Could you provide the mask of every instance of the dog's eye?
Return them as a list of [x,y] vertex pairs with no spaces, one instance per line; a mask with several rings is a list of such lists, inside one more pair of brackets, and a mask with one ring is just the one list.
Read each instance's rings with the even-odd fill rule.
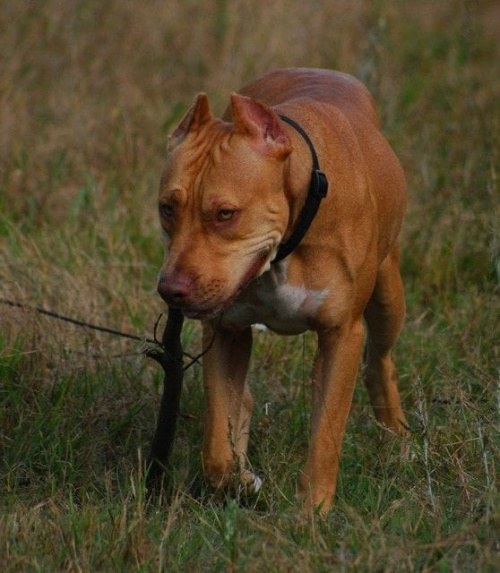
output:
[[170,218],[173,216],[174,212],[174,208],[172,205],[168,204],[160,204],[159,207],[160,215],[166,218]]
[[222,209],[218,211],[217,216],[217,220],[221,222],[227,221],[231,219],[233,216],[235,212],[234,210],[226,209]]

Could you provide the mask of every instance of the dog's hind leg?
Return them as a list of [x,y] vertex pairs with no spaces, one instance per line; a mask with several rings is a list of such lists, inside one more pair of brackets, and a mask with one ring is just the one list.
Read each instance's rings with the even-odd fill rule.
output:
[[[203,469],[209,483],[216,488],[232,488],[236,472],[245,492],[252,493],[260,488],[261,480],[245,468],[253,400],[246,382],[246,378],[252,346],[252,334],[251,327],[239,332],[225,330],[218,328],[212,346],[204,358],[203,368],[206,403],[206,413],[203,450]],[[204,339],[207,344],[213,335],[209,326],[205,325]]]
[[364,313],[368,331],[364,355],[365,361],[365,368],[364,372],[365,382],[376,418],[380,423],[401,433],[405,433],[406,420],[401,407],[399,392],[397,386],[397,372],[391,356],[391,349],[396,342],[403,325],[405,313],[405,305],[403,287],[399,270],[399,252],[396,246],[380,265],[374,291]]

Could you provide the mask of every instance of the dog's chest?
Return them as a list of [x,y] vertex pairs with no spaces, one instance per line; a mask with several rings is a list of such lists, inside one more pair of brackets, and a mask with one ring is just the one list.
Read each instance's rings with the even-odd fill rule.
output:
[[225,311],[222,320],[224,326],[236,328],[243,328],[252,324],[259,323],[265,324],[269,328],[281,334],[298,334],[309,329],[320,306],[328,293],[328,289],[318,290],[307,289],[304,285],[293,285],[287,282],[285,273],[277,273],[270,271],[250,284],[230,308]]

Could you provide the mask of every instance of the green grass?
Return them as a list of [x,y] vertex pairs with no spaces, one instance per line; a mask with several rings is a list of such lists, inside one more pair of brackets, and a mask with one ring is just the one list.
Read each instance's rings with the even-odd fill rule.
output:
[[[298,65],[333,67],[358,75],[374,92],[386,134],[402,161],[408,178],[410,204],[402,237],[402,265],[408,309],[406,327],[396,350],[402,395],[411,430],[409,438],[385,441],[372,416],[362,383],[357,388],[344,446],[336,504],[326,518],[305,518],[294,495],[307,448],[310,405],[309,369],[315,342],[311,335],[288,338],[258,332],[249,376],[257,404],[250,443],[250,462],[266,482],[258,497],[248,500],[215,499],[201,478],[200,456],[203,410],[200,367],[187,372],[173,459],[173,493],[171,501],[145,499],[142,469],[159,405],[162,375],[155,364],[140,354],[144,345],[77,328],[31,312],[0,304],[0,562],[4,571],[496,571],[500,566],[498,470],[500,466],[500,242],[499,160],[500,54],[496,37],[500,15],[495,1],[429,2],[297,2],[111,2],[50,0],[45,2],[4,2],[0,14],[0,297],[40,306],[82,319],[147,336],[163,307],[154,290],[162,255],[156,212],[156,195],[168,133],[199,90],[208,92],[216,110],[222,112],[230,92],[255,75],[273,67]],[[201,348],[199,326],[188,321],[182,334],[185,347],[194,354]]]

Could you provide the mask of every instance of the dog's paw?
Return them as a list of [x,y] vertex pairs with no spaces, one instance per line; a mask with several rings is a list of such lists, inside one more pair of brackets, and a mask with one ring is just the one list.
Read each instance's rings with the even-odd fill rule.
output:
[[240,484],[241,489],[241,493],[245,495],[254,495],[258,493],[262,486],[263,480],[258,476],[248,470],[244,470],[241,475]]

